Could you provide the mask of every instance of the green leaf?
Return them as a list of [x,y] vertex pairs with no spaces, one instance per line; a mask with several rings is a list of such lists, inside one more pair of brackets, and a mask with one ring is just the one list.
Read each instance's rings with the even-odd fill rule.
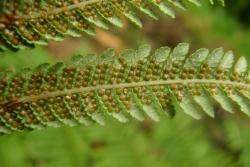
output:
[[[122,0],[118,1],[114,0],[100,0],[78,1],[67,1],[67,4],[64,0],[48,1],[39,1],[24,0],[20,1],[5,1],[1,4],[0,19],[0,53],[6,50],[19,51],[17,50],[28,48],[33,48],[37,45],[46,45],[50,40],[61,41],[67,36],[80,37],[83,32],[94,37],[95,33],[95,27],[105,29],[109,28],[109,23],[120,28],[123,24],[120,16],[123,16],[134,24],[139,27],[143,26],[137,14],[140,11],[152,18],[156,20],[155,10],[159,11],[173,18],[175,17],[175,13],[171,6],[172,5],[185,11],[184,1],[169,0],[164,2],[163,1],[159,2],[155,0],[144,0],[140,1],[134,0]],[[195,0],[184,0],[195,5],[201,5]],[[9,13],[12,13],[10,20],[9,18]],[[15,6],[15,8],[10,8],[10,6]]]
[[246,72],[248,67],[247,66],[247,61],[245,57],[240,57],[238,61],[236,63],[234,69],[235,72],[240,73],[238,74],[245,73]]
[[235,63],[233,53],[227,52],[224,56],[222,49],[217,49],[209,54],[209,50],[203,48],[198,50],[191,54],[188,53],[189,45],[182,42],[173,49],[166,47],[161,47],[151,54],[149,45],[143,45],[136,50],[127,50],[117,56],[113,49],[109,49],[99,56],[92,54],[88,54],[84,56],[78,55],[74,56],[67,64],[59,62],[53,65],[44,64],[32,70],[27,68],[17,72],[4,71],[0,73],[0,132],[6,134],[18,131],[41,129],[48,127],[59,127],[62,125],[74,126],[82,124],[86,125],[90,125],[95,122],[102,125],[107,124],[110,117],[124,123],[128,122],[131,117],[141,121],[148,117],[155,121],[159,121],[162,116],[167,115],[171,118],[178,112],[183,112],[197,119],[201,119],[203,112],[212,117],[215,116],[215,106],[219,104],[222,109],[232,113],[240,110],[244,113],[250,116],[249,74],[246,72],[247,68],[247,64],[244,58],[241,58]]

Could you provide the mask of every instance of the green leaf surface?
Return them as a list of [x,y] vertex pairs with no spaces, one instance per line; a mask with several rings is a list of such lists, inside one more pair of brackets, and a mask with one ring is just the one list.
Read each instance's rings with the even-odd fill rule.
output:
[[109,29],[109,23],[120,28],[123,24],[120,17],[121,16],[125,17],[135,25],[141,28],[143,25],[140,19],[137,15],[137,13],[141,12],[156,20],[157,18],[154,11],[159,11],[173,18],[175,17],[175,13],[172,7],[174,6],[183,10],[185,10],[185,1],[195,5],[199,5],[198,1],[190,0],[179,1],[173,0],[165,0],[161,1],[151,0],[144,0],[140,1],[134,0],[100,0],[78,1],[69,1],[65,2],[64,0],[46,1],[20,0],[22,1],[5,1],[1,3],[0,20],[0,52],[4,52],[7,50],[17,51],[21,49],[32,48],[36,45],[46,45],[50,40],[61,41],[67,36],[80,37],[82,32],[94,36],[95,34],[95,27],[105,29]]
[[18,72],[13,72],[5,71],[1,72],[0,91],[0,129],[2,133],[10,133],[14,131],[41,129],[49,126],[58,127],[64,124],[70,126],[75,126],[80,124],[89,125],[94,121],[102,125],[107,124],[106,117],[112,117],[120,122],[124,123],[129,121],[131,117],[141,121],[148,117],[155,121],[159,121],[164,114],[172,117],[179,112],[183,112],[197,119],[201,119],[203,112],[212,117],[215,115],[215,106],[218,105],[223,109],[231,113],[235,112],[238,110],[250,116],[249,75],[246,71],[247,67],[245,59],[241,58],[235,62],[230,52],[224,55],[221,49],[217,49],[209,54],[207,49],[200,49],[189,55],[189,45],[185,43],[181,43],[173,49],[166,47],[162,47],[151,54],[149,45],[143,45],[136,50],[127,50],[117,56],[113,49],[109,49],[99,56],[92,54],[88,54],[84,56],[78,55],[72,58],[70,63],[57,63],[53,65],[43,64],[34,69],[26,68]]

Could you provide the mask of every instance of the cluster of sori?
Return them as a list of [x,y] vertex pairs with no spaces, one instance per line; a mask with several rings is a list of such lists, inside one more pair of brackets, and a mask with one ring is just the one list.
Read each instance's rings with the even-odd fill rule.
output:
[[171,6],[175,6],[182,9],[185,9],[185,2],[189,2],[199,6],[198,0],[183,0],[183,2],[179,0],[102,0],[38,0],[1,0],[0,5],[0,52],[7,50],[17,51],[24,48],[31,47],[35,47],[36,44],[41,45],[46,45],[51,40],[59,41],[63,40],[65,36],[69,35],[70,36],[79,37],[84,32],[90,35],[95,35],[95,27],[106,29],[108,29],[108,25],[111,24],[118,27],[122,26],[121,16],[126,18],[139,27],[143,26],[140,20],[136,15],[135,12],[140,11],[153,18],[158,19],[156,15],[151,8],[154,8],[169,16],[174,17],[174,12]]
[[208,49],[200,49],[190,55],[188,53],[189,48],[188,44],[182,43],[172,50],[167,47],[163,47],[150,54],[150,47],[146,45],[141,46],[138,50],[127,50],[123,53],[119,55],[115,54],[114,50],[110,49],[99,56],[90,54],[83,56],[74,56],[69,64],[59,63],[52,66],[45,64],[41,65],[34,70],[29,69],[25,69],[18,73],[10,72],[2,72],[0,76],[0,131],[3,133],[9,133],[13,131],[17,131],[39,129],[49,126],[59,126],[62,124],[72,125],[83,124],[87,125],[93,122],[104,124],[105,115],[110,115],[122,122],[128,121],[129,115],[139,120],[143,120],[147,115],[155,121],[159,121],[159,114],[166,114],[170,116],[174,116],[175,112],[180,110],[198,119],[202,112],[214,117],[214,106],[219,106],[230,113],[239,110],[249,115],[250,107],[249,101],[250,97],[249,89],[250,75],[247,70],[247,64],[245,58],[241,57],[238,61],[234,61],[234,57],[231,51],[224,53],[221,48],[216,49],[210,53]]

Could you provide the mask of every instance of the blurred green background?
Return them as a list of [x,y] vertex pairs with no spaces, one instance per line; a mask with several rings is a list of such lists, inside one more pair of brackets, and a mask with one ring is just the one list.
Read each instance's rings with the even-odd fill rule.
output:
[[[107,119],[107,125],[103,127],[99,125],[95,125],[87,127],[64,127],[57,129],[48,129],[39,131],[20,133],[4,136],[0,136],[0,167],[124,167],[221,167],[250,167],[250,120],[239,112],[232,115],[217,110],[215,120],[204,116],[202,120],[197,121],[182,113],[178,113],[174,119],[163,118],[157,123],[147,120],[140,122],[132,121],[127,124],[122,124],[113,119]],[[100,53],[109,47],[115,48],[118,53],[127,48],[137,48],[140,44],[149,43],[155,48],[165,45],[173,47],[180,42],[190,42],[192,51],[201,47],[213,49],[217,47],[223,47],[227,50],[233,50],[237,56],[246,56],[250,61],[250,19],[249,15],[250,5],[250,0],[226,0],[226,7],[222,9],[219,5],[211,6],[205,0],[202,7],[187,6],[190,10],[184,12],[177,9],[177,18],[173,20],[162,16],[159,22],[153,21],[142,15],[144,29],[138,29],[126,21],[122,29],[111,28],[111,31],[97,30],[97,37],[93,38],[86,35],[79,39],[67,38],[64,42],[58,43],[52,42],[46,47],[38,47],[33,50],[27,50],[16,53],[5,53],[0,60],[0,69],[20,69],[24,67],[34,67],[43,62],[68,61],[69,55],[91,53]]]

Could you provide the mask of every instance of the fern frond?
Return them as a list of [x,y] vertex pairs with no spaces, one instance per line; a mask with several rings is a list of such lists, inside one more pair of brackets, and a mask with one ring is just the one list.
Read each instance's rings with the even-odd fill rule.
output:
[[208,49],[200,49],[188,56],[189,44],[182,43],[172,50],[167,47],[163,47],[150,54],[150,48],[147,44],[142,46],[137,50],[127,50],[118,57],[111,48],[99,56],[90,54],[85,56],[74,56],[69,64],[59,63],[51,66],[47,64],[42,65],[33,70],[29,69],[25,69],[17,73],[11,72],[2,72],[0,76],[0,132],[7,133],[31,129],[40,129],[49,126],[57,127],[63,124],[72,125],[83,124],[88,125],[94,122],[104,125],[106,116],[110,116],[115,118],[121,122],[127,122],[131,116],[140,121],[147,116],[158,122],[161,115],[167,115],[173,117],[176,111],[181,111],[186,113],[199,120],[203,112],[214,118],[214,106],[220,105],[222,109],[231,113],[240,110],[245,114],[250,115],[250,83],[250,74],[247,70],[247,64],[246,60],[243,56],[236,62],[231,51],[224,53],[222,48],[216,49],[210,53]]
[[139,18],[135,15],[135,11],[140,11],[157,20],[157,16],[154,14],[153,9],[156,9],[169,16],[175,17],[174,12],[170,6],[175,6],[182,9],[186,9],[184,2],[192,3],[196,5],[200,5],[199,0],[118,0],[52,0],[48,1],[42,0],[38,1],[30,0],[19,0],[15,1],[5,0],[0,1],[0,52],[4,52],[6,50],[10,50],[17,51],[17,50],[29,47],[33,47],[37,44],[42,45],[46,45],[51,40],[59,41],[63,40],[66,35],[78,37],[84,32],[91,35],[95,34],[94,28],[96,27],[108,29],[109,23],[118,27],[122,27],[122,22],[120,18],[121,16],[125,17],[137,26],[142,27],[142,24]]

